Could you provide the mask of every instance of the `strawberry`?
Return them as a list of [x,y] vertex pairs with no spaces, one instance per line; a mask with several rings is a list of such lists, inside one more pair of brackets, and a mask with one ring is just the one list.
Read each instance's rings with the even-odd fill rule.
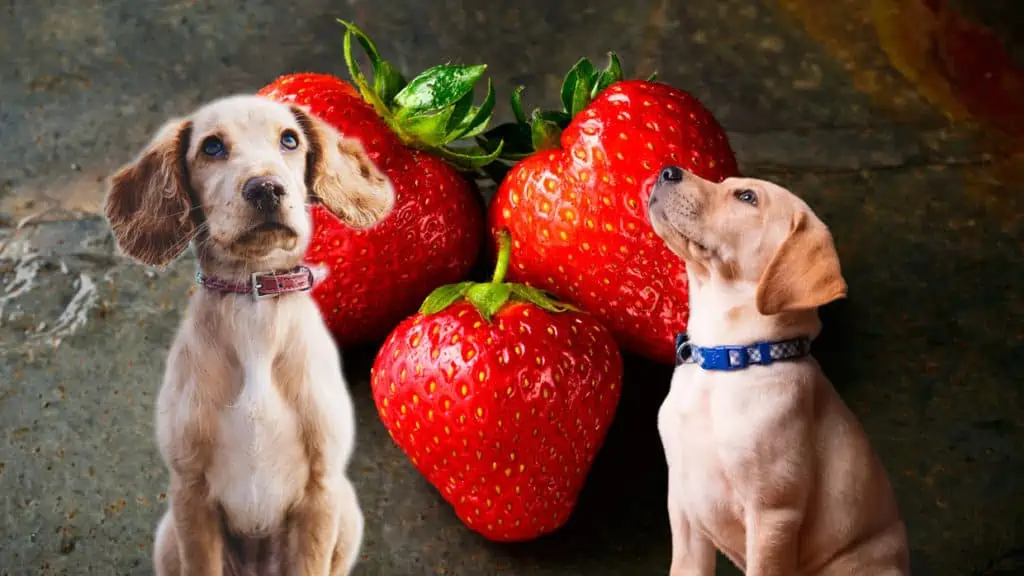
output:
[[466,526],[493,541],[526,541],[557,530],[568,520],[589,470],[613,418],[621,393],[622,360],[611,333],[590,316],[525,285],[503,283],[508,264],[510,241],[507,235],[499,237],[498,265],[491,283],[464,282],[439,288],[424,301],[421,311],[400,324],[389,336],[375,360],[371,378],[372,393],[381,418],[396,444],[407,454],[416,468],[437,488]]
[[[478,148],[450,147],[451,142],[482,132],[493,113],[494,95],[490,85],[482,106],[473,106],[473,87],[485,71],[485,66],[440,66],[428,69],[408,83],[388,62],[382,60],[372,41],[354,25],[345,22],[345,60],[357,89],[332,75],[307,73],[282,76],[258,92],[274,100],[301,105],[346,135],[358,138],[380,170],[392,180],[396,196],[394,209],[381,223],[367,230],[350,229],[322,205],[312,207],[314,233],[306,256],[309,263],[327,266],[329,274],[312,292],[340,346],[383,338],[394,325],[416,310],[422,300],[433,288],[464,278],[475,263],[484,234],[483,205],[473,182],[459,171],[473,171],[496,157]],[[353,37],[365,49],[374,70],[372,86],[352,56]]]
[[[687,277],[683,263],[656,237],[647,217],[646,205],[654,179],[664,165],[677,165],[714,182],[738,174],[737,163],[723,129],[704,106],[691,94],[651,80],[623,80],[618,58],[612,52],[608,67],[599,73],[587,59],[580,60],[567,75],[561,90],[564,111],[552,112],[535,111],[529,120],[523,112],[519,90],[513,94],[512,105],[517,121],[494,128],[480,139],[486,148],[489,140],[504,143],[503,159],[518,161],[504,177],[489,209],[489,223],[492,233],[507,229],[514,238],[509,278],[541,288],[596,315],[624,348],[667,363],[674,360],[674,334],[685,330],[689,314]],[[501,178],[496,165],[489,170]]]

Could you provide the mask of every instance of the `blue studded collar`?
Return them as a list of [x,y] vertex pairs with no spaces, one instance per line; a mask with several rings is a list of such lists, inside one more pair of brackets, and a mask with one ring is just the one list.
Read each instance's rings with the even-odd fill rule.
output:
[[676,366],[692,362],[705,370],[732,371],[744,369],[752,365],[767,365],[777,362],[794,360],[810,355],[810,338],[800,337],[778,341],[757,342],[743,346],[728,346],[700,347],[690,343],[687,333],[681,333],[676,336]]

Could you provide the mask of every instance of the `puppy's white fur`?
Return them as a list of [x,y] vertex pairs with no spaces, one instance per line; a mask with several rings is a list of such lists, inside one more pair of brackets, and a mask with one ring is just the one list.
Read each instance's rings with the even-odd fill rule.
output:
[[[171,475],[170,505],[157,530],[153,559],[157,575],[255,574],[348,574],[357,560],[364,520],[346,471],[354,443],[354,415],[336,348],[310,294],[301,291],[264,299],[200,289],[193,295],[170,353],[157,405],[156,428],[159,449]],[[347,224],[364,227],[384,216],[393,205],[393,190],[356,141],[347,139],[302,110],[253,96],[234,96],[209,103],[188,117],[168,122],[138,158],[114,175],[104,210],[120,248],[131,257],[149,265],[165,265],[193,241],[202,274],[234,282],[248,281],[252,272],[290,269],[300,263],[312,231],[306,199],[320,200]],[[268,213],[242,197],[243,186],[252,177],[273,177],[281,186],[280,207]],[[280,226],[261,229],[270,219]]]
[[[706,576],[715,573],[716,547],[748,575],[900,575],[910,573],[907,539],[890,482],[863,429],[815,362],[809,357],[734,371],[708,371],[690,363],[677,367],[657,421],[669,468],[668,508],[673,538],[672,576]],[[653,188],[648,210],[655,232],[687,263],[691,300],[688,334],[696,346],[746,345],[759,341],[776,341],[801,336],[816,337],[820,329],[816,308],[847,294],[829,231],[803,201],[785,189],[765,181],[733,178],[717,185],[685,172],[681,181],[661,179]]]

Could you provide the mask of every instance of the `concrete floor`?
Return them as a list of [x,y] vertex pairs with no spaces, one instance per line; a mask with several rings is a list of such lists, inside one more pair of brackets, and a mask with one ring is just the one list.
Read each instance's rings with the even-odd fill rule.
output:
[[[401,0],[295,1],[9,0],[0,10],[0,574],[148,574],[152,529],[164,506],[166,474],[153,448],[152,410],[163,359],[190,286],[193,263],[186,259],[160,274],[117,259],[97,214],[104,175],[131,157],[165,118],[228,92],[254,90],[279,74],[303,69],[344,73],[336,16],[355,20],[377,39],[384,54],[408,72],[442,61],[487,62],[500,92],[525,83],[528,105],[554,105],[561,73],[583,54],[600,60],[608,49],[618,50],[629,72],[650,73],[700,96],[729,130],[745,173],[782,180],[807,198],[834,230],[852,298],[828,309],[818,358],[868,430],[893,477],[909,527],[916,575],[1024,574],[1024,429],[1018,419],[1024,407],[1024,293],[1016,288],[1024,273],[1023,141],[991,129],[1011,125],[1006,116],[993,120],[936,76],[927,43],[916,42],[929,25],[909,9],[920,0],[643,0],[537,1]],[[344,353],[359,416],[358,450],[352,470],[368,520],[360,575],[623,575],[668,573],[669,541],[664,506],[665,474],[654,421],[670,371],[630,358],[620,413],[570,525],[543,541],[513,547],[488,544],[467,531],[391,442],[376,416],[366,381],[373,348]],[[955,3],[1007,41],[1023,18],[1019,3],[995,0]]]

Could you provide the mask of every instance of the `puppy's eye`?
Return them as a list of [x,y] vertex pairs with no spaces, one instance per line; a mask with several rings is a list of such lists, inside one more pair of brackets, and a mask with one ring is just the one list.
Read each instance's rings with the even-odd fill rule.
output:
[[204,155],[211,157],[218,157],[226,155],[226,148],[223,142],[220,138],[213,136],[209,136],[202,141],[201,148]]
[[297,148],[299,144],[297,134],[291,130],[286,130],[281,134],[280,142],[282,147],[287,150],[293,150]]
[[747,203],[753,206],[757,206],[758,202],[757,196],[755,192],[749,189],[740,189],[735,191],[734,192],[734,197],[742,202]]

